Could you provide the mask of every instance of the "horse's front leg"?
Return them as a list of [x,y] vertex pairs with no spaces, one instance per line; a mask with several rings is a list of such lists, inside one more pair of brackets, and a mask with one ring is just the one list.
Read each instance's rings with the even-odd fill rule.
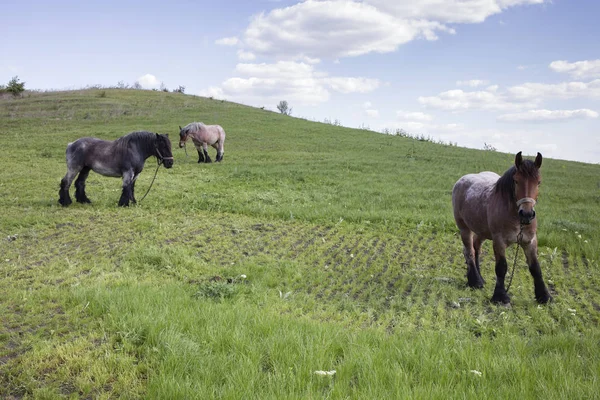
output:
[[119,206],[128,207],[130,201],[133,196],[133,181],[134,175],[133,171],[130,170],[123,173],[123,188],[121,197],[118,204]]
[[208,151],[208,146],[206,142],[204,143],[203,144],[203,150],[205,161],[205,163],[210,163],[212,162],[211,157],[210,159],[207,149]]
[[131,196],[130,200],[134,203],[137,203],[134,193],[135,189],[135,184],[139,175],[139,173],[136,173],[132,181],[131,188]]
[[494,238],[493,242],[493,246],[496,263],[495,267],[496,279],[496,286],[491,300],[493,303],[504,304],[510,304],[510,298],[505,288],[505,278],[508,268],[507,261],[505,255],[506,245],[503,240]]
[[203,163],[204,161],[204,156],[202,151],[200,150],[202,149],[197,148],[198,156],[199,156],[198,161],[198,163]]
[[534,281],[534,290],[536,301],[541,304],[545,304],[553,300],[547,288],[543,279],[540,265],[537,256],[537,240],[535,237],[530,243],[522,245],[526,258],[529,269]]

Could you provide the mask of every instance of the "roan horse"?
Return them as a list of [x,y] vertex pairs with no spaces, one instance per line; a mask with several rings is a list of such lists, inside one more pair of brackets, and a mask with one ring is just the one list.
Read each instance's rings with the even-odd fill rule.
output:
[[164,163],[165,168],[171,168],[173,164],[173,158],[171,148],[171,143],[167,135],[143,131],[138,131],[121,137],[113,141],[108,141],[90,137],[81,138],[67,145],[66,153],[67,173],[61,181],[59,193],[59,203],[63,206],[69,206],[72,202],[68,192],[73,180],[78,173],[79,175],[75,183],[75,193],[76,201],[80,203],[91,203],[85,192],[85,182],[91,170],[104,176],[117,177],[123,177],[123,188],[119,206],[128,206],[130,201],[135,203],[134,190],[135,182],[144,167],[145,160],[151,156],[156,156],[159,163]]
[[543,280],[541,268],[537,258],[536,215],[534,208],[536,203],[541,180],[540,169],[542,162],[542,155],[538,152],[535,161],[523,160],[520,151],[515,158],[515,164],[504,173],[502,177],[492,172],[482,172],[478,174],[468,174],[459,179],[454,186],[452,196],[454,215],[464,246],[464,254],[466,261],[468,286],[475,288],[483,288],[484,281],[481,275],[479,258],[482,244],[486,239],[492,240],[495,259],[496,286],[491,301],[495,303],[510,304],[510,299],[504,285],[507,271],[506,248],[513,243],[517,243],[523,248],[531,275],[533,276],[535,297],[538,303],[546,303],[553,300]]
[[182,128],[179,125],[180,134],[179,148],[184,147],[188,137],[191,137],[199,156],[198,163],[204,162],[208,163],[212,162],[207,152],[208,144],[217,150],[216,162],[222,161],[224,152],[224,143],[226,135],[224,129],[219,125],[206,125],[201,122],[193,122]]

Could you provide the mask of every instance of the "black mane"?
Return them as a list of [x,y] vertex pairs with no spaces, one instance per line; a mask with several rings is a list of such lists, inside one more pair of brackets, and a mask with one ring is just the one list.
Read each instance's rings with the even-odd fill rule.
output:
[[125,152],[129,148],[130,144],[141,144],[142,148],[150,150],[152,152],[155,145],[156,138],[156,134],[148,131],[137,131],[128,134],[117,139],[114,142],[117,152]]
[[[515,203],[517,200],[515,196],[515,191],[514,176],[517,171],[516,165],[515,167],[514,165],[506,171],[497,181],[494,188],[495,192],[507,200],[508,202]],[[539,179],[539,169],[536,167],[534,162],[529,160],[523,160],[519,169],[520,174],[526,179]]]

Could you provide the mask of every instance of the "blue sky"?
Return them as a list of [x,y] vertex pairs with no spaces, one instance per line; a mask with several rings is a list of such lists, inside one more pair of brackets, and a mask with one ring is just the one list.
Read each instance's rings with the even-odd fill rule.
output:
[[[598,0],[333,0],[177,1],[105,1],[99,2],[3,0],[0,30],[0,82],[4,83],[17,74],[29,89],[72,89],[96,84],[112,86],[121,81],[131,84],[137,81],[146,88],[186,86],[186,93],[214,97],[275,110],[279,100],[286,100],[293,108],[293,115],[317,121],[328,119],[350,127],[367,127],[377,131],[401,129],[416,134],[481,150],[486,143],[506,152],[542,153],[546,157],[600,163],[600,25],[597,21],[600,7]],[[174,121],[174,127],[188,121]]]

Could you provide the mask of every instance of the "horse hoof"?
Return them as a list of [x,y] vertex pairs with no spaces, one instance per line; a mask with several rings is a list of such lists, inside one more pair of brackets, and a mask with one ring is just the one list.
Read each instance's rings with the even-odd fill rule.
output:
[[481,279],[480,281],[470,282],[468,282],[468,286],[473,289],[481,289],[484,287],[484,283]]
[[553,301],[553,297],[547,293],[541,296],[536,296],[536,301],[540,304],[547,304]]
[[506,294],[496,294],[496,293],[492,296],[491,301],[492,303],[500,305],[510,305],[510,297]]

